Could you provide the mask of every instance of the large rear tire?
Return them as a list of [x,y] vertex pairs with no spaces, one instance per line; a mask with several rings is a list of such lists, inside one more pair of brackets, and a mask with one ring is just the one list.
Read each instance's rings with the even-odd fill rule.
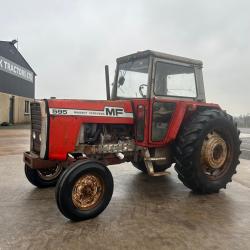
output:
[[240,147],[241,142],[239,138],[239,131],[231,116],[220,110],[204,110],[196,113],[192,116],[184,123],[176,141],[176,163],[175,168],[178,174],[179,179],[183,182],[184,185],[198,193],[206,194],[218,192],[222,188],[226,188],[227,183],[232,181],[232,177],[236,172],[236,168],[239,163]]
[[87,160],[83,162],[76,162],[68,169],[65,172],[58,181],[55,194],[56,196],[57,205],[62,214],[69,219],[75,221],[85,220],[96,217],[98,215],[107,207],[111,199],[113,192],[113,178],[108,168],[99,162],[91,160]]

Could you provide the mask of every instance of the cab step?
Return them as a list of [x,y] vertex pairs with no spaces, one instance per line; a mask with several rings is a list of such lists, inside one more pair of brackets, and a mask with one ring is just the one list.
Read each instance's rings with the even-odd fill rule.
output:
[[145,152],[145,154],[144,161],[147,169],[148,175],[153,176],[163,176],[170,175],[170,172],[169,171],[157,172],[154,171],[154,167],[152,161],[162,161],[166,160],[166,157],[150,157],[150,154],[148,148]]

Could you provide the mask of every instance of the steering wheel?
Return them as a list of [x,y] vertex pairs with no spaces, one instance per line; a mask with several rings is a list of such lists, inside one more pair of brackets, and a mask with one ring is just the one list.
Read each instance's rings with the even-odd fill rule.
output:
[[144,87],[147,87],[149,85],[145,84],[141,84],[139,87],[139,91],[140,95],[144,98],[147,96],[145,95],[144,95],[142,91]]

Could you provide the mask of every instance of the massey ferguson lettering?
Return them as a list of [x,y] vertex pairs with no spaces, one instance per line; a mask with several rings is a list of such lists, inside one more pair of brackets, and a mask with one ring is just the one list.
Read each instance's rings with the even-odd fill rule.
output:
[[123,108],[117,107],[104,107],[104,110],[97,111],[95,110],[84,110],[68,109],[64,109],[50,108],[49,111],[51,115],[56,116],[93,116],[108,117],[127,118],[133,118],[133,113],[127,112],[125,112]]
[[124,113],[124,109],[122,108],[109,107],[105,107],[105,114],[108,116],[118,116],[119,118],[119,115],[123,115]]

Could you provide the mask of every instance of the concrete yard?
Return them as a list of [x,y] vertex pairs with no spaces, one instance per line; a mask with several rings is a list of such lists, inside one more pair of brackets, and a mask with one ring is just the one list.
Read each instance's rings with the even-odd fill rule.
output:
[[44,189],[35,188],[26,180],[23,169],[22,152],[29,149],[29,130],[24,128],[16,129],[0,129],[0,250],[7,249],[158,249],[250,249],[250,161],[242,159],[236,175],[233,182],[229,184],[227,189],[217,194],[205,196],[196,195],[191,192],[178,180],[175,171],[171,168],[171,175],[163,177],[150,177],[141,173],[129,164],[118,165],[109,167],[113,175],[115,184],[113,197],[107,209],[95,219],[76,223],[71,222],[63,217],[57,208],[54,196],[54,188]]

